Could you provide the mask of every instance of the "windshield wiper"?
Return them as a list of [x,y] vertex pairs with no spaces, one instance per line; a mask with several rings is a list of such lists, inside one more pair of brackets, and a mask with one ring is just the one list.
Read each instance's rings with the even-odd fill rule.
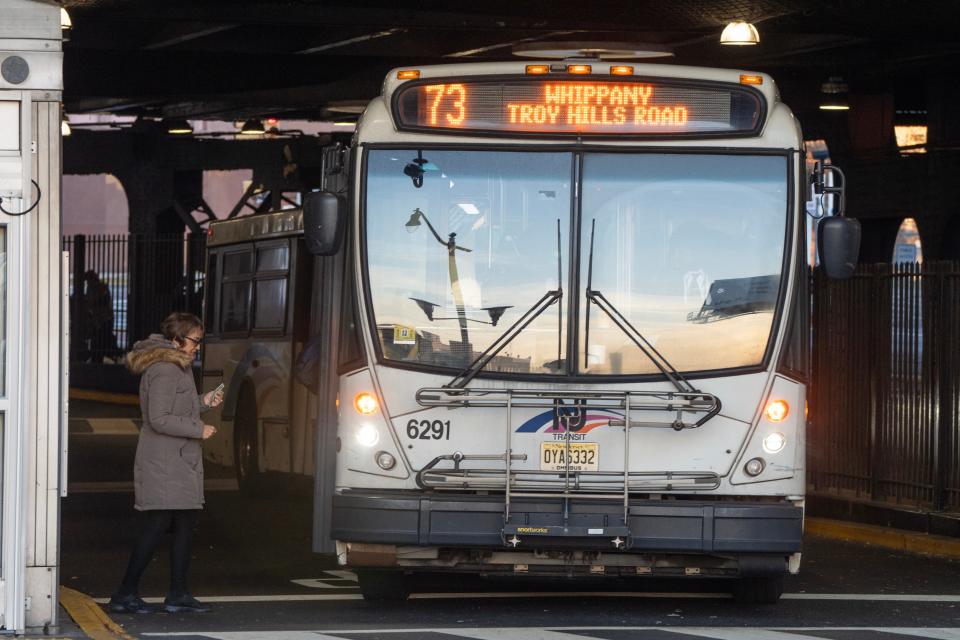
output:
[[590,308],[591,303],[596,304],[670,381],[680,393],[688,392],[699,393],[697,389],[688,381],[680,373],[623,315],[601,292],[592,288],[592,270],[595,224],[595,218],[591,225],[591,232],[586,293],[587,300],[585,324],[584,357],[585,366],[589,364],[589,330]]
[[[557,224],[558,269],[558,287],[554,290],[548,291],[515,322],[509,327],[468,366],[459,373],[443,387],[447,388],[464,388],[485,367],[513,340],[531,323],[548,308],[562,299],[563,293],[562,286],[561,261],[560,220]],[[558,351],[560,346],[558,341]]]

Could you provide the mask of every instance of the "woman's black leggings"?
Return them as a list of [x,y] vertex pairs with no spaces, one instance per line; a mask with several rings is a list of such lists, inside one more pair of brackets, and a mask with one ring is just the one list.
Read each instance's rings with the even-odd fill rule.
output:
[[120,588],[120,595],[136,593],[141,576],[153,558],[154,553],[166,531],[172,531],[173,536],[170,559],[170,595],[177,596],[187,592],[187,576],[193,532],[198,520],[200,509],[189,510],[151,510],[142,512],[144,527],[130,557]]

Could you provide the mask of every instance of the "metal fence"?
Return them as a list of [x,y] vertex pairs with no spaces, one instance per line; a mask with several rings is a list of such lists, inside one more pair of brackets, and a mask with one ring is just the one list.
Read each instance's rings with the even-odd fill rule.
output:
[[69,286],[70,300],[71,362],[116,362],[135,340],[156,331],[161,320],[173,309],[201,314],[204,276],[205,234],[150,236],[132,235],[76,235],[63,238],[63,247],[71,256]]
[[813,383],[810,392],[810,411],[808,433],[808,481],[812,492],[890,503],[938,511],[960,511],[960,277],[960,263],[938,262],[921,264],[881,264],[861,266],[850,281],[829,281],[822,273],[815,275],[814,296]]

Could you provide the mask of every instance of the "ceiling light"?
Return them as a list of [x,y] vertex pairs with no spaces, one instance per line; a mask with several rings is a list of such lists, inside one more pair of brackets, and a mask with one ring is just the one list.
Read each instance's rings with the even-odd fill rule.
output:
[[72,21],[69,14],[65,8],[61,7],[60,15],[61,25],[60,25],[62,30],[67,30],[72,28]]
[[255,119],[249,119],[245,121],[240,132],[241,135],[259,135],[264,134],[266,130],[262,121],[254,118]]
[[61,125],[61,135],[64,137],[71,136],[72,132],[67,115],[64,113],[62,118]]
[[188,135],[193,133],[193,127],[185,120],[167,120],[166,125],[167,133],[173,135]]
[[725,45],[754,45],[758,44],[760,40],[758,32],[755,26],[751,23],[740,21],[728,23],[721,35],[720,44]]
[[848,86],[840,76],[831,76],[821,86],[821,91],[822,95],[819,107],[822,110],[844,111],[850,109],[848,94]]

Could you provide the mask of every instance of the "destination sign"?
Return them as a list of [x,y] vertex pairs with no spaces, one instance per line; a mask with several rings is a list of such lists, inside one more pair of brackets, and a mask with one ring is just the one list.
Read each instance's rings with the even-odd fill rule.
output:
[[424,81],[407,85],[398,90],[393,107],[400,128],[471,132],[504,133],[651,136],[690,136],[748,134],[757,132],[760,128],[764,105],[760,92],[739,85],[686,83],[673,81],[607,81],[547,80],[539,78],[508,80]]

